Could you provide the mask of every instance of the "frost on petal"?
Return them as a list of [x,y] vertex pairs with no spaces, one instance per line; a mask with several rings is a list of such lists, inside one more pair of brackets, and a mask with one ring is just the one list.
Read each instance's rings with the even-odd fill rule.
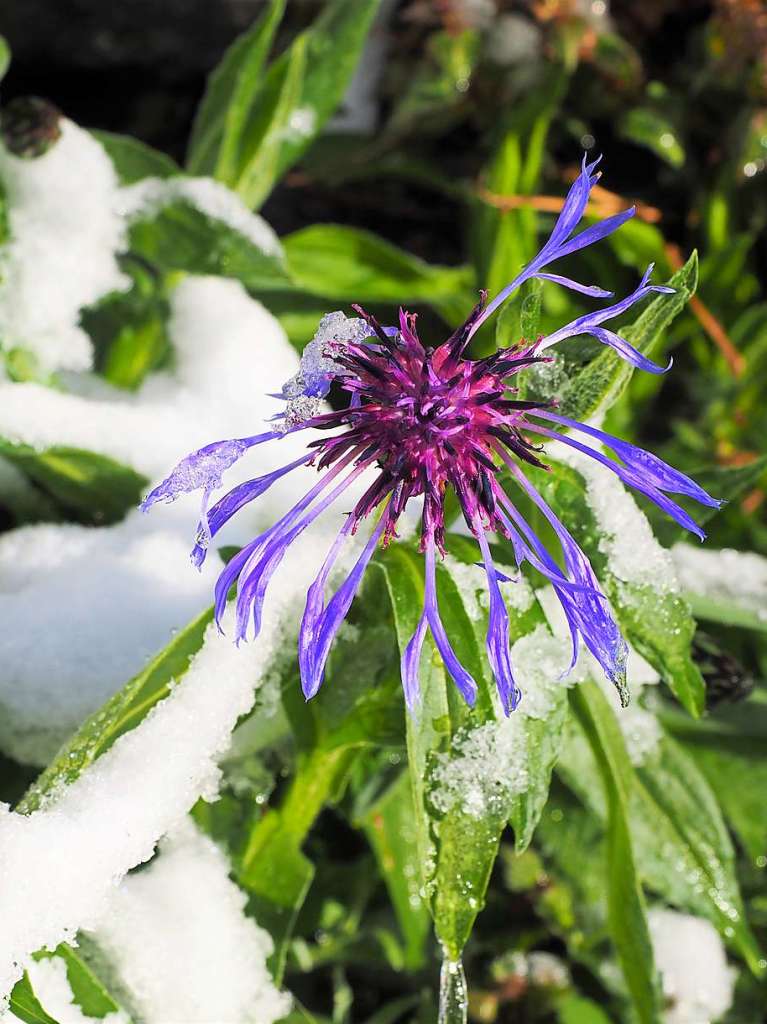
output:
[[286,431],[318,414],[322,407],[322,399],[328,394],[332,380],[345,370],[336,358],[351,344],[362,342],[374,332],[362,318],[349,318],[341,311],[336,311],[323,316],[313,338],[304,349],[298,372],[283,386],[282,396],[286,401],[286,408],[278,421],[277,430]]
[[158,502],[170,503],[182,494],[201,490],[209,493],[221,486],[223,475],[242,455],[248,448],[262,441],[274,437],[273,432],[254,438],[225,440],[211,443],[188,455],[180,461],[167,478],[150,492],[141,504],[141,509],[145,512]]

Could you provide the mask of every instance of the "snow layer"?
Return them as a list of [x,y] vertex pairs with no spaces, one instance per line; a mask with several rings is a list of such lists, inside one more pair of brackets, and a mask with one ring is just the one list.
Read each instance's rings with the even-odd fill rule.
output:
[[733,999],[734,971],[728,966],[723,944],[713,925],[704,919],[662,908],[654,908],[649,911],[648,921],[655,960],[662,979],[663,991],[669,1005],[664,1015],[665,1024],[714,1024],[730,1007]]
[[145,870],[127,876],[112,896],[93,936],[109,957],[144,1024],[165,1024],[172,1020],[190,1024],[270,1024],[290,1010],[290,998],[276,990],[265,964],[273,946],[270,936],[244,914],[246,896],[229,877],[229,863],[219,848],[188,820],[162,843],[159,854]]
[[[40,525],[13,531],[0,538],[0,746],[21,761],[43,765],[83,718],[126,681],[187,622],[210,602],[217,558],[201,578],[188,563],[199,498],[191,494],[170,507],[157,507],[148,518],[135,513],[116,526],[96,529],[72,525]],[[62,393],[32,384],[0,384],[0,434],[35,444],[65,443],[98,451],[125,461],[157,483],[184,454],[216,438],[251,435],[276,404],[263,393],[276,390],[296,369],[299,361],[276,320],[234,281],[208,277],[186,279],[173,293],[170,332],[177,355],[175,373],[155,374],[135,396],[113,393],[109,399]],[[249,508],[242,510],[217,541],[241,544],[283,512],[309,485],[310,470],[299,469],[286,476]],[[295,435],[254,449],[226,477],[229,486],[295,458],[305,441]]]
[[116,886],[130,869],[152,857],[157,841],[180,826],[197,797],[214,798],[219,780],[217,760],[225,750],[237,719],[247,711],[272,659],[286,641],[284,630],[294,630],[309,580],[316,571],[327,539],[315,534],[295,543],[274,578],[264,610],[263,630],[258,640],[238,648],[212,626],[179,685],[135,729],[124,735],[74,782],[54,796],[46,806],[28,816],[13,813],[6,804],[0,807],[0,998],[8,993],[37,949],[55,947],[60,941],[73,939],[78,929],[95,929]]
[[728,604],[753,613],[767,621],[767,559],[755,553],[740,552],[732,549],[712,550],[682,542],[675,545],[671,552],[682,589],[687,593],[701,596]]
[[44,372],[60,369],[85,370],[92,366],[92,345],[86,333],[79,327],[79,311],[113,290],[124,290],[130,282],[120,271],[114,255],[124,248],[124,222],[119,212],[117,175],[104,149],[89,133],[63,118],[61,139],[44,155],[33,160],[14,157],[0,143],[0,179],[7,195],[11,241],[0,249],[0,333],[5,348],[20,347],[32,352]]
[[209,178],[172,177],[164,179],[149,177],[122,189],[118,200],[121,213],[129,220],[148,218],[173,202],[186,201],[211,218],[221,221],[247,238],[266,255],[282,257],[282,247],[276,234],[264,219],[250,211],[237,195],[221,184]]
[[169,642],[173,634],[210,603],[215,572],[221,561],[215,556],[200,575],[188,564],[189,541],[177,530],[161,528],[136,512],[123,523],[103,530],[72,525],[39,525],[0,535],[0,663],[0,747],[23,763],[46,764],[77,726]]

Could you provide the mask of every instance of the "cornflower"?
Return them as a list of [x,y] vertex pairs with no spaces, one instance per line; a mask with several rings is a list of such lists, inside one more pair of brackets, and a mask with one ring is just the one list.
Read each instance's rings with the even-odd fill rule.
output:
[[[302,357],[300,368],[278,397],[287,403],[270,430],[250,437],[217,441],[187,456],[143,502],[143,509],[199,488],[203,503],[191,560],[200,568],[211,540],[239,509],[265,492],[278,479],[302,465],[316,467],[320,479],[279,520],[245,546],[228,562],[215,585],[215,615],[220,628],[230,589],[236,582],[234,639],[238,642],[260,631],[262,606],[269,582],[291,543],[362,477],[373,477],[349,513],[308,591],[298,639],[298,656],[303,693],[310,699],[321,687],[331,645],[350,607],[374,552],[397,536],[397,524],[412,498],[422,501],[420,543],[425,569],[423,611],[400,662],[407,707],[414,710],[419,700],[418,667],[427,629],[461,695],[472,705],[478,685],[456,655],[440,617],[436,581],[437,558],[445,554],[445,501],[450,489],[456,494],[466,524],[477,542],[490,594],[486,650],[504,712],[510,713],[521,700],[510,657],[509,616],[500,585],[509,580],[494,563],[487,535],[497,534],[510,540],[518,567],[526,562],[551,584],[562,605],[572,639],[572,665],[583,642],[627,703],[625,677],[626,645],[586,554],[525,474],[524,466],[545,468],[536,439],[555,440],[596,460],[703,540],[704,533],[670,494],[681,494],[713,508],[720,504],[688,477],[645,450],[555,412],[554,402],[518,400],[512,384],[516,375],[545,360],[544,351],[572,336],[590,335],[637,368],[656,374],[669,369],[657,366],[606,324],[652,293],[670,293],[674,289],[650,283],[651,264],[634,291],[613,304],[579,317],[548,335],[473,360],[466,353],[476,331],[519,286],[532,279],[550,281],[590,297],[611,298],[613,293],[548,271],[550,264],[606,238],[634,214],[623,210],[574,235],[600,174],[584,157],[581,172],[571,188],[551,234],[535,258],[488,304],[485,291],[465,322],[435,349],[424,344],[417,334],[416,316],[401,309],[397,326],[384,326],[357,304],[354,318],[337,311],[324,317]],[[309,428],[331,433],[309,443],[304,454],[281,468],[237,485],[209,508],[211,493],[221,486],[223,473],[251,448]],[[553,530],[561,551],[561,566],[541,542],[501,480],[507,479],[540,511]],[[348,575],[329,598],[329,580],[346,541],[367,521],[374,524]],[[346,408],[328,412],[322,402],[334,381],[349,396]],[[578,435],[607,447],[619,461],[608,457]]]

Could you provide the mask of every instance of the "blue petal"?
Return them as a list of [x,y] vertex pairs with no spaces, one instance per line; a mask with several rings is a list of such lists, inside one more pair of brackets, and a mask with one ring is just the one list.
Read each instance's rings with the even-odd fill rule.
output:
[[467,703],[473,707],[477,694],[477,686],[473,678],[461,664],[452,647],[440,618],[437,598],[434,541],[430,540],[426,550],[425,593],[424,609],[434,641],[447,670]]
[[488,628],[486,643],[489,661],[493,672],[504,713],[508,715],[518,705],[521,695],[513,676],[510,653],[509,624],[508,611],[499,587],[497,572],[481,524],[477,524],[477,537],[480,547],[487,576],[490,602]]

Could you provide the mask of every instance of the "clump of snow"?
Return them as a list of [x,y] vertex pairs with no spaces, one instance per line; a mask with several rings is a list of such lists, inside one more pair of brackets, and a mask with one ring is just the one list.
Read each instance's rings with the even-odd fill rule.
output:
[[121,189],[119,197],[119,207],[123,216],[129,220],[144,219],[150,217],[172,203],[180,201],[188,202],[201,212],[211,218],[222,222],[243,235],[266,255],[282,257],[283,251],[277,235],[263,218],[251,211],[236,194],[221,184],[209,178],[191,178],[178,176],[163,179],[151,177]]
[[731,549],[714,550],[680,542],[670,549],[682,589],[686,592],[729,604],[754,613],[761,618],[767,619],[767,559],[755,553],[741,552]]
[[518,710],[526,717],[545,719],[554,708],[556,697],[563,687],[568,688],[582,681],[586,677],[581,659],[568,671],[571,660],[571,646],[569,640],[552,634],[546,625],[540,624],[530,633],[517,640],[511,648],[512,665],[523,696]]
[[128,871],[152,857],[157,841],[180,826],[198,797],[214,798],[220,777],[217,761],[227,747],[234,724],[251,706],[255,691],[285,641],[285,629],[294,630],[308,585],[318,568],[326,543],[314,533],[295,542],[273,580],[264,610],[263,630],[257,640],[238,648],[212,626],[206,631],[204,642],[179,684],[137,727],[123,736],[76,780],[52,796],[41,809],[27,816],[12,812],[7,805],[0,805],[0,996],[6,996],[36,950],[73,939],[78,929],[96,929],[111,893]]
[[662,908],[654,908],[649,911],[648,922],[656,965],[661,975],[664,994],[669,1004],[663,1016],[666,1024],[714,1024],[732,1005],[735,972],[728,965],[723,944],[713,925],[704,919]]
[[[201,578],[188,563],[200,498],[192,494],[145,517],[135,514],[116,526],[97,529],[68,524],[40,525],[9,532],[0,539],[0,656],[0,746],[22,761],[42,765],[82,719],[139,670],[169,640],[172,630],[182,626],[210,603],[217,558]],[[276,389],[299,362],[277,322],[233,280],[188,277],[173,293],[170,330],[177,357],[174,373],[155,373],[135,396],[99,388],[97,396],[66,394],[32,384],[0,384],[0,433],[33,445],[68,444],[113,456],[158,482],[184,454],[214,439],[250,435],[273,404],[262,392]],[[218,539],[222,544],[243,543],[283,513],[308,487],[311,469],[296,469],[235,518]],[[306,441],[294,436],[254,448],[226,476],[230,486],[296,458]]]
[[271,1024],[290,1010],[290,997],[276,990],[265,963],[273,948],[270,936],[245,915],[246,896],[229,877],[230,866],[223,852],[188,820],[161,844],[159,854],[145,870],[126,876],[111,898],[93,934],[101,950],[107,954],[145,1024],[166,1024],[169,1020],[190,1024]]
[[[45,1011],[60,1024],[92,1024],[96,1019],[103,1024],[130,1024],[127,1014],[120,1009],[103,1017],[96,1018],[86,1015],[75,999],[68,979],[66,963],[61,957],[55,956],[30,961],[27,966],[28,973],[33,992]],[[17,1017],[8,1011],[7,1015],[0,1011],[0,1020],[9,1022],[18,1021]]]
[[34,354],[42,371],[91,369],[92,363],[92,342],[79,325],[79,311],[112,291],[128,288],[130,281],[120,272],[115,256],[125,248],[124,227],[118,204],[119,185],[112,163],[102,147],[90,134],[64,118],[60,140],[44,155],[34,159],[15,158],[0,143],[0,178],[8,199],[9,242],[0,249],[0,333],[4,348],[20,347]]
[[526,791],[528,784],[526,739],[521,717],[515,714],[501,721],[489,722],[472,730],[459,730],[453,741],[451,753],[438,755],[432,773],[430,798],[436,810],[445,813],[456,807],[471,816],[480,817],[489,812],[502,816],[507,810],[510,801],[516,794]]
[[432,777],[434,787],[431,798],[435,808],[443,813],[459,805],[467,814],[479,817],[489,809],[495,813],[502,813],[514,796],[525,791],[528,786],[526,729],[525,720],[531,718],[545,719],[554,709],[556,691],[575,684],[583,679],[580,663],[567,675],[570,658],[569,644],[561,638],[553,636],[546,625],[540,624],[530,633],[516,641],[511,647],[511,659],[515,679],[522,692],[522,699],[518,708],[508,717],[503,716],[476,729],[459,732],[454,739],[450,754],[438,755]]

